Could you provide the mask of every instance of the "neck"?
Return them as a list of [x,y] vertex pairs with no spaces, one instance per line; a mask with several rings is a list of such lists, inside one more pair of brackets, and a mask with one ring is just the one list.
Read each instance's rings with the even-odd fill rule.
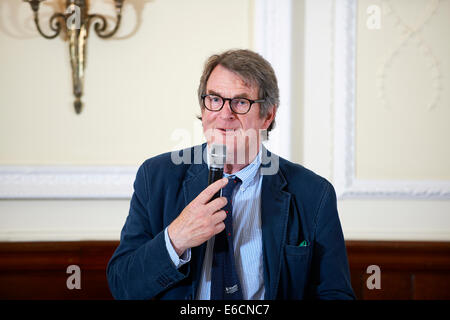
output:
[[228,174],[232,174],[237,172],[241,170],[247,166],[254,161],[259,152],[261,146],[259,144],[255,149],[257,150],[251,150],[247,149],[247,151],[245,155],[245,161],[238,161],[242,159],[237,158],[237,154],[234,154],[234,158],[232,163],[227,163],[225,164],[224,168],[224,172]]

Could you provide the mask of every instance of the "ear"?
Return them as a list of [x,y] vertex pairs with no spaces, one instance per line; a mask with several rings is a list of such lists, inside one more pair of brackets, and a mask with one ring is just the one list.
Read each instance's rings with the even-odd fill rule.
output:
[[276,105],[271,105],[273,106],[270,106],[267,114],[264,118],[264,123],[263,121],[262,129],[267,129],[274,120],[276,115],[277,107]]

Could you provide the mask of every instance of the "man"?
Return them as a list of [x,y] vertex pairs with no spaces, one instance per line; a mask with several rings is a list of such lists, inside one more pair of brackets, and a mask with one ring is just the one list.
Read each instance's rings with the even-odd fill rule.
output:
[[[107,270],[108,280],[113,296],[118,299],[352,299],[354,295],[351,287],[345,245],[338,216],[334,189],[329,182],[303,167],[271,154],[261,144],[262,132],[272,130],[279,101],[277,81],[273,70],[269,63],[259,55],[248,50],[232,50],[211,57],[207,62],[201,79],[198,92],[201,109],[201,119],[207,144],[171,154],[167,153],[145,161],[138,170],[128,216],[122,231],[120,244],[110,261]],[[226,177],[208,186],[208,167],[210,160],[201,156],[209,152],[213,144],[225,144],[227,152],[224,173]],[[211,199],[222,188],[222,197]],[[181,156],[183,161],[173,161]]]

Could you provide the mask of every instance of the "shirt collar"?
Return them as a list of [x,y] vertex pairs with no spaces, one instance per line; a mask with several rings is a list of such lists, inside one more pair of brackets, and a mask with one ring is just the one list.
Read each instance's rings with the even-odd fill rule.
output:
[[228,174],[224,173],[225,178],[226,177],[231,176],[233,175],[239,178],[242,182],[241,186],[239,187],[244,190],[253,182],[256,175],[258,174],[261,163],[261,158],[262,152],[260,148],[258,155],[255,158],[250,164],[243,168],[239,171],[233,174]]

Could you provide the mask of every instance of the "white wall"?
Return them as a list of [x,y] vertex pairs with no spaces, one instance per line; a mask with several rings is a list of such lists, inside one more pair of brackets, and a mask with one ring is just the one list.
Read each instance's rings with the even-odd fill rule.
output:
[[[450,240],[450,170],[448,159],[450,150],[448,140],[450,133],[450,83],[446,75],[450,74],[450,49],[448,41],[442,41],[450,36],[450,5],[449,1],[350,1],[307,1],[305,5],[305,61],[304,164],[332,181],[339,195],[338,206],[346,239],[377,240]],[[379,8],[380,29],[370,29],[367,25],[374,12],[369,6]]]
[[[122,178],[116,176],[114,167],[134,168],[153,155],[202,142],[201,126],[195,116],[199,113],[196,91],[205,59],[212,54],[231,48],[253,48],[253,1],[189,0],[125,0],[121,29],[113,39],[103,40],[98,38],[92,28],[88,39],[84,102],[86,106],[80,115],[74,114],[68,43],[61,38],[46,40],[38,34],[32,22],[32,11],[27,3],[14,0],[1,0],[0,5],[0,165],[13,167],[19,174],[1,175],[0,193],[8,196],[10,189],[16,189],[8,199],[0,200],[0,240],[63,240],[86,239],[117,239],[128,212],[129,199],[123,199],[131,188],[133,173],[125,176],[129,183],[126,188],[113,189],[117,179],[123,185]],[[90,198],[91,179],[110,190],[109,197],[118,190],[120,199],[54,199],[44,195],[49,192],[57,197],[70,198],[70,194]],[[74,170],[74,166],[86,166],[95,171],[96,166],[113,166],[113,173],[96,177],[82,172],[72,179],[70,174],[62,176],[54,173],[60,166]],[[113,1],[92,1],[91,11],[113,16]],[[48,32],[48,18],[58,1],[50,0],[42,5],[42,27]],[[44,178],[40,171],[30,175],[28,169],[21,166],[30,166],[35,172],[42,167],[51,173]],[[182,139],[176,136],[177,132],[186,134],[188,138]],[[65,191],[57,190],[64,185]]]
[[[356,1],[311,0],[299,1],[253,0],[244,1],[196,0],[127,0],[124,8],[123,25],[115,39],[99,40],[92,29],[89,37],[83,114],[75,116],[73,108],[67,43],[61,39],[45,40],[38,35],[31,21],[31,11],[28,4],[13,0],[0,1],[0,166],[20,173],[0,176],[11,187],[28,188],[24,199],[16,189],[15,196],[0,200],[0,241],[117,239],[128,212],[133,170],[145,159],[156,154],[203,141],[197,115],[196,89],[204,61],[210,54],[230,48],[251,48],[267,54],[283,84],[282,91],[288,92],[286,114],[278,120],[279,140],[288,135],[289,145],[278,144],[290,159],[312,169],[332,182],[341,196],[338,206],[345,237],[349,240],[450,240],[450,204],[447,189],[450,173],[448,164],[450,127],[446,123],[450,108],[450,65],[449,36],[449,1],[430,1],[438,8],[427,7],[420,1]],[[406,44],[387,68],[382,70],[384,95],[396,104],[390,108],[384,107],[380,94],[380,67],[404,35],[391,10],[412,23],[426,14],[433,12],[411,43]],[[380,30],[369,30],[366,25],[368,5],[375,5],[382,9]],[[439,64],[439,84],[435,85],[435,67],[415,49],[425,42]],[[89,197],[90,189],[82,184],[90,181],[105,186],[107,196]],[[93,1],[92,11],[114,14],[109,1]],[[84,171],[73,179],[71,175],[54,175],[55,166],[72,170],[78,166]],[[111,172],[97,178],[88,173],[99,167],[113,168]],[[343,120],[350,127],[340,128],[340,114],[354,113],[354,122]],[[433,198],[410,190],[430,190],[434,188],[443,191]],[[340,180],[349,162],[354,170],[344,177],[346,184]],[[354,7],[354,29],[345,17],[352,12]],[[428,110],[430,104],[438,87],[439,100]],[[38,174],[24,174],[23,165],[33,169]],[[7,194],[7,185],[0,180],[0,193]],[[50,168],[51,174],[44,177],[38,168]],[[188,140],[171,139],[181,133],[187,134]],[[353,137],[353,144],[346,145],[345,137]],[[45,16],[51,12],[50,7],[43,6]],[[173,102],[160,97],[174,96]],[[126,174],[117,177],[115,170]]]
[[[231,48],[249,48],[252,42],[252,2],[236,0],[227,2],[202,0],[188,1],[173,0],[125,1],[121,30],[114,39],[104,40],[98,38],[92,27],[88,40],[84,103],[86,107],[80,116],[74,115],[68,44],[60,39],[47,40],[39,36],[32,23],[32,14],[28,4],[20,1],[8,0],[0,3],[4,28],[13,29],[16,36],[9,35],[4,29],[0,29],[1,92],[0,103],[2,107],[0,122],[1,164],[28,165],[137,165],[144,159],[176,147],[179,142],[171,140],[174,129],[185,129],[192,133],[192,139],[199,143],[199,137],[194,135],[195,115],[199,113],[196,91],[205,59],[213,53]],[[91,11],[113,14],[113,1],[91,1],[93,5]],[[43,28],[48,29],[46,20],[42,20]],[[13,22],[14,15],[18,16],[17,21]]]

